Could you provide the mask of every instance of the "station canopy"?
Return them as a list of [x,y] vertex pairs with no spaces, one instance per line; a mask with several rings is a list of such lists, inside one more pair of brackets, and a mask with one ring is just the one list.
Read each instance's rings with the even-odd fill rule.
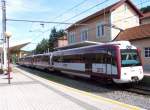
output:
[[69,49],[82,47],[86,46],[95,45],[104,44],[100,42],[86,41],[82,41],[84,42],[79,42],[68,45],[63,47],[58,47],[54,49],[57,50],[62,50]]
[[[30,43],[31,42],[26,42],[28,43],[23,43],[18,45],[12,46],[10,47],[10,51],[13,52],[15,52],[21,50],[21,48],[22,48]],[[1,46],[0,49],[0,53],[3,52],[3,48]]]
[[25,43],[17,45],[10,47],[10,51],[14,51],[12,52],[17,51],[21,50],[21,48],[22,48],[30,43],[31,42],[26,42],[28,43]]

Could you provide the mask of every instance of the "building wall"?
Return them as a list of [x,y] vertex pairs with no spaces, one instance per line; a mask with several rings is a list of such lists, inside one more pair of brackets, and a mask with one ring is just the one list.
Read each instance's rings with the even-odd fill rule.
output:
[[150,24],[150,17],[148,18],[144,18],[141,20],[141,24]]
[[137,47],[141,48],[141,52],[144,65],[149,65],[150,67],[150,57],[145,57],[145,49],[144,51],[145,47],[149,47],[150,49],[150,37],[149,39],[145,39],[141,40],[131,41],[131,43]]
[[[139,26],[139,17],[133,9],[126,3],[123,4],[111,13],[111,21],[112,25],[114,25],[124,30],[125,29],[137,26]],[[112,28],[111,29],[111,38],[112,40],[119,34],[120,30]]]
[[[125,30],[125,29],[133,27],[138,26],[140,25],[139,16],[131,6],[126,3],[124,3],[116,9],[112,11],[112,12],[108,14],[109,13],[107,13],[104,18],[104,15],[99,16],[85,22],[83,23],[88,25],[83,26],[75,26],[68,30],[68,35],[69,37],[70,33],[75,33],[75,39],[73,43],[77,42],[81,42],[81,38],[80,33],[82,29],[87,29],[88,31],[88,40],[90,41],[103,42],[107,42],[112,40],[119,34],[120,30],[118,29],[113,28],[106,26],[105,27],[105,35],[99,38],[96,35],[96,27],[99,22],[104,22],[102,23],[111,25],[110,24],[114,25],[119,28]],[[67,38],[70,39],[70,37]]]
[[54,42],[54,48],[61,47],[68,45],[68,40],[66,39],[58,39],[58,40]]
[[[109,20],[110,15],[108,14],[106,14],[105,17],[105,19],[103,15],[101,16],[96,17],[88,21],[83,23],[83,24],[87,24],[88,25],[77,26],[79,27],[75,26],[77,27],[74,26],[72,29],[68,30],[68,37],[70,33],[75,33],[75,42],[73,43],[77,42],[81,42],[81,38],[80,34],[81,30],[86,29],[88,30],[88,39],[86,40],[90,41],[103,42],[109,41],[110,39],[110,28],[108,27],[104,27],[104,36],[100,37],[97,37],[96,35],[96,31],[97,29],[96,28],[99,23],[111,24],[110,23],[110,18]],[[70,38],[69,36],[68,39]]]
[[64,40],[58,40],[58,47],[62,47],[68,45],[68,40],[66,39]]

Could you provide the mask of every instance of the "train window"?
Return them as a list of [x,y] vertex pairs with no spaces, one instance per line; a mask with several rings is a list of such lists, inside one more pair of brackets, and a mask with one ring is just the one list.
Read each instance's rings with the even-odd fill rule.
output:
[[[104,59],[103,58],[103,54],[99,54],[95,53],[97,54],[89,54],[87,57],[87,58],[90,62],[97,63],[103,63]],[[90,57],[89,58],[89,56],[90,56]]]
[[106,56],[107,62],[105,63],[110,64],[112,63],[112,57],[108,55],[107,58]]
[[70,62],[69,58],[70,56],[68,54],[67,56],[63,56],[63,59],[65,63],[68,62],[69,63]]
[[42,59],[42,61],[47,62],[49,61],[49,56],[43,56]]
[[[88,60],[88,62],[95,62],[96,61],[96,57],[95,56],[97,55],[93,54],[89,54],[87,55],[86,56],[86,60]],[[89,56],[90,56],[90,57],[89,58]]]
[[58,62],[59,56],[54,56],[53,59],[54,62]]
[[67,63],[78,63],[82,62],[83,59],[81,55],[66,55],[68,56],[63,56],[63,61]]
[[59,62],[63,62],[63,56],[59,56],[58,61]]
[[115,57],[112,57],[112,63],[111,64],[115,66],[116,66],[117,63],[116,62]]
[[131,50],[123,49],[125,50],[121,50],[121,62],[123,67],[134,66],[140,66],[141,65],[140,58],[137,52],[137,50]]
[[96,54],[95,58],[96,62],[95,60],[96,63],[101,63],[102,59],[102,56],[100,54]]
[[100,55],[100,53],[96,55],[96,62],[99,63],[105,63],[105,58],[107,56],[101,53]]

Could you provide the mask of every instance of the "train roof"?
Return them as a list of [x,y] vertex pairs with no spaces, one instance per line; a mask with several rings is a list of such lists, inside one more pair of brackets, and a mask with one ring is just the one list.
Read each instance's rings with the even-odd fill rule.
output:
[[51,55],[52,52],[48,52],[50,53],[46,53],[40,54],[32,55],[33,57],[36,56],[40,56],[47,55]]
[[23,57],[20,59],[25,58],[29,58],[33,57],[38,56],[51,55],[53,53],[51,52],[47,53],[45,53],[41,54],[31,55]]
[[94,45],[105,44],[100,42],[86,41],[82,41],[84,42],[79,42],[67,45],[67,46],[55,48],[55,50],[65,50],[77,48],[88,46]]
[[117,46],[121,49],[123,49],[127,47],[128,46],[132,46],[133,50],[134,49],[137,47],[130,45],[132,44],[128,41],[114,41],[116,42],[111,42],[103,43],[95,45],[91,45],[77,48],[74,48],[63,50],[54,51],[54,53],[57,53],[58,51],[58,53],[63,51],[64,52],[70,51],[73,50],[77,50],[90,48],[94,47],[98,47],[102,46],[100,47],[111,46]]

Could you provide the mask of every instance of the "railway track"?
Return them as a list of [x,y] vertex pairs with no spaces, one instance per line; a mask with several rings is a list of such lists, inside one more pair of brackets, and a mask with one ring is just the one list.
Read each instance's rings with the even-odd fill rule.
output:
[[[100,81],[100,82],[96,80],[91,80],[89,81],[91,82],[87,83],[87,79],[79,78],[78,77],[78,81],[86,82],[87,84],[96,85],[97,86],[101,86],[109,90],[123,90],[129,92],[130,92],[142,95],[149,95],[150,97],[150,88],[146,87],[144,87],[143,83],[141,86],[141,84],[129,86],[129,85],[120,86],[112,84],[113,83],[107,83],[109,84],[105,83],[104,83]],[[62,76],[60,77],[66,77],[64,78],[69,77],[63,74],[58,74]],[[49,75],[47,72],[43,71],[40,70],[40,71],[45,73],[45,74]],[[56,74],[55,74],[56,76],[58,75]],[[38,69],[37,71],[39,71]]]
[[132,92],[143,95],[149,95],[150,97],[150,88],[142,86],[136,86],[132,88],[128,88],[124,90],[127,90],[125,91]]

